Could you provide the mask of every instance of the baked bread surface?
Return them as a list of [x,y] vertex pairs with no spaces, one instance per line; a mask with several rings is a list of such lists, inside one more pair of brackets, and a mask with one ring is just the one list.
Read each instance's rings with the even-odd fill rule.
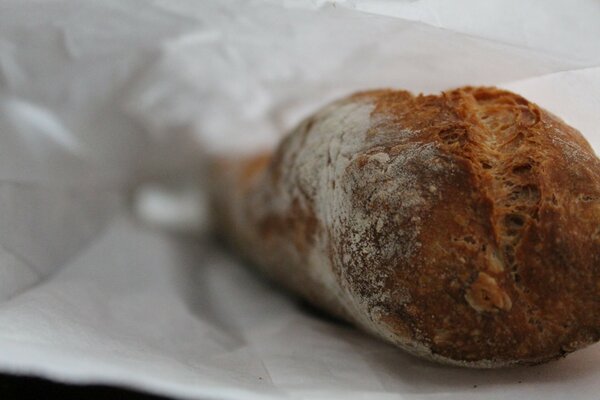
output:
[[382,90],[359,93],[331,104],[301,123],[272,153],[241,160],[219,162],[215,168],[213,190],[215,210],[223,236],[266,275],[308,301],[416,355],[442,362],[473,367],[492,367],[537,363],[553,359],[597,341],[600,334],[600,162],[581,134],[556,117],[518,95],[500,89],[465,87],[437,95],[415,96],[406,91]]

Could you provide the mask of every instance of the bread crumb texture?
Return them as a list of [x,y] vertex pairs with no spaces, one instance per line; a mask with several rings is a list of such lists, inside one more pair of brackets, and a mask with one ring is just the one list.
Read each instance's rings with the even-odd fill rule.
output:
[[413,95],[406,91],[382,90],[359,93],[330,105],[302,123],[257,172],[241,174],[243,190],[235,194],[227,227],[245,254],[267,274],[310,301],[414,353],[444,362],[480,367],[535,363],[559,357],[600,339],[600,162],[581,134],[556,117],[518,95],[500,89],[466,87],[436,95]]

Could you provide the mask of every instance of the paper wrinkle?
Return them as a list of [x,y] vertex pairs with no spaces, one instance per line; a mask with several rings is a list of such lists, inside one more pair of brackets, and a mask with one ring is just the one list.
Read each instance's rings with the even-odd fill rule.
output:
[[470,399],[511,397],[562,399],[567,391],[574,400],[597,398],[600,348],[596,345],[558,362],[534,368],[493,371],[474,371],[438,366],[407,355],[344,324],[326,318],[262,280],[210,239],[158,232],[131,220],[125,211],[135,186],[148,181],[203,184],[202,170],[208,153],[230,154],[271,147],[290,127],[329,101],[355,91],[378,87],[393,87],[428,93],[462,85],[500,85],[537,102],[583,132],[598,153],[600,149],[600,25],[599,3],[585,0],[573,4],[554,1],[376,1],[275,1],[113,0],[90,2],[7,0],[0,3],[0,326],[0,370],[36,374],[63,381],[121,384],[183,398],[253,399],[258,398],[325,399],[343,398]]
[[3,134],[0,140],[0,181],[11,182],[31,182],[44,183],[49,181],[52,175],[64,174],[65,177],[71,175],[73,170],[78,170],[87,163],[83,160],[86,155],[79,141],[74,136],[51,111],[30,102],[17,97],[0,96],[0,130]]
[[0,244],[0,265],[3,265],[0,269],[0,306],[16,295],[21,293],[30,288],[40,281],[40,275],[36,268],[20,256],[11,251]]
[[[330,3],[364,12],[416,21],[436,27],[518,47],[524,47],[585,65],[597,65],[600,61],[600,42],[582,39],[583,38],[600,36],[600,27],[595,17],[600,10],[600,5],[595,0],[581,0],[574,3],[566,3],[559,0],[538,0],[532,1],[508,0],[490,0],[483,2],[475,0],[461,0],[450,2],[439,0],[398,1],[394,0],[349,0]],[[552,15],[561,15],[562,19],[561,24],[568,24],[569,30],[548,29],[554,23]]]
[[[600,61],[600,45],[599,41],[582,40],[582,37],[598,37],[600,33],[600,26],[595,19],[600,7],[595,0],[579,0],[575,5],[557,0],[536,0],[532,1],[510,0],[490,0],[482,2],[477,0],[460,0],[449,2],[442,0],[326,0],[319,1],[285,0],[285,6],[307,9],[346,8],[366,13],[417,22],[433,27],[507,45],[531,50],[562,59],[569,60],[582,66],[598,65]],[[556,29],[552,31],[547,28],[554,23],[552,15],[561,15],[563,20],[559,25],[569,23],[569,30]],[[280,3],[276,0],[271,0],[272,5]]]
[[25,77],[15,60],[13,54],[15,50],[15,45],[6,41],[0,39],[0,90],[4,87],[8,90],[9,89],[24,83]]
[[3,120],[7,120],[10,125],[2,128],[7,134],[15,133],[15,139],[26,141],[23,147],[34,150],[31,152],[39,154],[48,147],[57,147],[76,156],[83,157],[81,145],[73,135],[50,113],[46,110],[31,103],[18,99],[0,99],[0,112]]
[[[309,112],[329,101],[351,91],[375,87],[399,87],[411,90],[433,91],[466,84],[494,84],[574,68],[580,64],[535,51],[433,28],[416,22],[363,14],[352,10],[327,8],[320,13],[309,10],[282,11],[272,6],[261,5],[256,13],[260,18],[253,25],[237,16],[229,18],[227,12],[217,9],[211,19],[202,19],[202,30],[187,32],[163,43],[154,57],[154,61],[137,82],[125,109],[157,137],[168,136],[172,128],[185,127],[196,134],[206,149],[217,151],[246,151],[268,147]],[[323,41],[316,26],[327,26],[328,41]],[[282,34],[274,37],[271,27],[281,25],[285,23]],[[344,18],[352,18],[358,25],[352,30],[348,30]],[[480,54],[475,63],[470,62],[471,54]],[[420,78],[426,73],[430,75],[426,83]],[[212,76],[222,77],[218,79],[205,79]]]
[[[51,188],[11,183],[0,183],[0,225],[4,227],[0,232],[0,247],[23,267],[15,270],[10,264],[2,265],[2,274],[8,274],[10,270],[16,275],[7,278],[1,286],[8,285],[0,294],[4,300],[10,299],[24,290],[32,288],[34,284],[49,278],[56,271],[63,267],[65,262],[93,240],[106,224],[112,214],[122,207],[121,195],[109,192],[98,193],[94,190]],[[7,284],[12,281],[14,285]]]

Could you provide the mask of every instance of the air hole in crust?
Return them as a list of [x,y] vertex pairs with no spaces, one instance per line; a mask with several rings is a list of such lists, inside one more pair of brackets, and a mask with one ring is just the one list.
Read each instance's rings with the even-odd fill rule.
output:
[[506,216],[505,217],[505,226],[510,230],[520,229],[525,223],[525,219],[522,215],[518,214],[510,214]]
[[517,186],[511,193],[508,199],[515,201],[520,201],[528,203],[533,203],[539,201],[540,197],[540,193],[539,189],[537,185],[531,184],[527,184],[529,185]]
[[476,241],[474,237],[469,235],[463,237],[464,242],[472,244],[476,244]]
[[512,275],[513,277],[513,279],[515,283],[519,283],[521,281],[521,277],[519,273],[514,272]]
[[590,202],[595,200],[596,199],[592,196],[588,195],[582,195],[579,197],[581,201],[586,202]]
[[459,142],[462,137],[465,133],[465,131],[461,129],[450,128],[442,130],[438,134],[438,135],[442,140],[445,143],[449,145]]
[[514,265],[515,259],[514,251],[513,247],[509,245],[505,245],[504,248],[504,254],[506,259],[511,266]]
[[528,163],[524,164],[521,164],[516,166],[512,168],[512,172],[516,174],[524,174],[530,172],[532,169],[532,165]]

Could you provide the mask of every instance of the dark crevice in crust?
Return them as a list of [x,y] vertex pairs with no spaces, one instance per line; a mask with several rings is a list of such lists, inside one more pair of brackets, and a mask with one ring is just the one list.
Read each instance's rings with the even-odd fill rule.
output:
[[523,235],[528,226],[537,220],[541,195],[537,167],[543,160],[533,158],[532,143],[526,141],[532,136],[531,130],[540,120],[539,110],[519,96],[504,91],[474,90],[463,93],[470,108],[469,112],[476,130],[482,131],[473,143],[478,148],[471,153],[482,164],[486,163],[491,166],[478,173],[486,175],[492,181],[488,195],[492,202],[491,224],[496,228],[496,244],[502,255],[504,265],[509,268],[516,284],[520,287],[515,256]]

